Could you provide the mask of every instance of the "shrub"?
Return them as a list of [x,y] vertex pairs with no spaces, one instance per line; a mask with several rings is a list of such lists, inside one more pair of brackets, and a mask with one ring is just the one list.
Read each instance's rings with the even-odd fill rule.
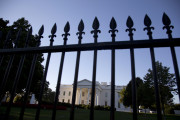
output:
[[180,104],[175,104],[174,106],[174,110],[180,110]]

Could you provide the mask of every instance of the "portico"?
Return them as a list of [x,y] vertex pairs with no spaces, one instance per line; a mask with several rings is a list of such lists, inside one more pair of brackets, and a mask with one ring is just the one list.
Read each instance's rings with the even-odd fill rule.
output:
[[[80,104],[89,105],[91,104],[91,100],[92,86],[92,82],[86,79],[83,80],[79,81],[78,81],[77,85],[76,96],[75,104],[78,105]],[[111,104],[111,86],[106,83],[107,82],[102,82],[101,84],[97,81],[96,80],[95,92],[95,96],[94,105],[97,106],[97,105],[104,106],[110,106]],[[60,89],[60,93],[59,100],[61,102],[70,103],[71,105],[72,101],[73,85],[74,84],[70,85],[61,85]],[[115,106],[116,110],[125,111],[129,111],[130,109],[125,107],[122,103],[119,103],[120,98],[120,94],[118,93],[126,86],[115,86]]]
[[[92,90],[91,88],[92,84],[91,81],[87,80],[81,80],[83,81],[79,81],[77,85],[76,101],[76,104],[84,104],[86,105],[91,104],[91,94]],[[98,87],[96,87],[95,92],[95,105],[101,105],[99,104],[100,102],[99,100],[100,96],[100,89],[99,91]]]

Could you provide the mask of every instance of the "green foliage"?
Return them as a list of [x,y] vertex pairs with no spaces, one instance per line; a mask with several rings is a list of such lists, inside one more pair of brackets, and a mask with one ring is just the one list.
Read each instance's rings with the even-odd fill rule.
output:
[[55,91],[53,91],[49,88],[48,88],[43,95],[42,101],[48,102],[52,102],[53,104],[55,96]]
[[[27,20],[24,19],[26,18],[21,18],[14,22],[12,25],[8,26],[9,21],[7,20],[3,20],[1,17],[0,20],[0,31],[2,31],[2,38],[0,42],[0,49],[2,49],[4,45],[5,39],[6,41],[6,36],[9,30],[13,31],[12,32],[11,40],[10,40],[8,44],[8,48],[13,48],[14,46],[15,41],[17,33],[21,27],[22,31],[20,37],[18,41],[18,48],[23,48],[25,44],[26,36],[27,38],[27,33],[31,26]],[[38,93],[40,92],[41,81],[43,74],[44,68],[42,64],[41,63],[43,62],[44,58],[43,59],[43,54],[39,54],[36,64],[34,74],[31,85],[30,92],[36,94],[36,98],[38,97]],[[27,81],[29,74],[33,57],[33,54],[27,54],[25,59],[20,78],[19,83],[17,88],[16,93],[20,93],[24,88],[26,88]],[[21,57],[20,55],[16,55],[13,62],[12,67],[9,74],[5,89],[5,91],[9,91],[11,92],[12,87],[16,73],[19,63]],[[7,65],[9,61],[10,56],[5,56],[3,60],[3,62],[0,68],[0,83],[2,82],[5,72]],[[36,40],[36,35],[31,35],[31,38],[29,42],[29,46],[27,47],[32,47],[36,46],[37,41]],[[46,82],[45,89],[46,92],[48,87],[49,84],[50,83]]]
[[20,103],[22,100],[22,96],[19,94],[18,94],[14,97],[13,102],[14,103]]
[[173,106],[174,110],[180,110],[180,104],[176,104],[174,105]]
[[[144,83],[142,79],[138,77],[134,80],[136,81],[137,93],[137,105],[140,106],[140,105],[145,107],[146,108],[151,107],[151,106],[154,102],[151,98],[153,94],[152,89],[150,88],[145,84]],[[120,92],[121,97],[120,102],[124,103],[122,104],[128,107],[131,106],[132,106],[132,81],[130,81],[125,89],[121,89],[123,90],[121,91]]]
[[[166,105],[172,105],[173,103],[173,93],[175,93],[177,92],[175,79],[174,74],[169,73],[169,69],[171,69],[167,67],[162,65],[163,64],[158,61],[156,62],[157,72],[157,76],[160,93],[162,106],[163,111],[164,111],[164,107],[166,107]],[[155,94],[154,85],[153,72],[150,68],[144,78],[144,82],[141,78],[136,78],[137,97],[137,106],[141,105],[142,106],[145,108],[155,109],[156,108],[155,103]],[[120,102],[124,102],[122,103],[126,106],[132,106],[132,90],[131,86],[132,82],[130,81],[127,86],[125,90],[123,88],[120,92],[121,97]],[[172,110],[169,106],[168,109],[164,112],[168,113],[172,113]]]
[[126,90],[125,86],[120,92],[119,95],[120,93],[121,98],[120,99],[120,103],[123,103],[125,91],[126,91]]
[[164,110],[165,114],[174,114],[174,106],[172,105],[165,105],[165,112]]
[[[160,93],[161,97],[161,103],[164,104],[172,104],[173,102],[173,93],[176,93],[177,92],[175,78],[174,74],[173,74],[169,72],[170,68],[165,66],[163,66],[161,62],[157,61],[156,64],[157,76],[159,88]],[[146,74],[144,78],[145,82],[145,84],[149,85],[150,88],[154,89],[153,70],[149,69],[147,74]]]

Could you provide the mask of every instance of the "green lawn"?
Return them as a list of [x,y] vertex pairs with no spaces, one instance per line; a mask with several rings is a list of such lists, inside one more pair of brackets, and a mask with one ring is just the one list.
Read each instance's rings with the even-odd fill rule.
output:
[[[89,120],[89,110],[80,109],[76,109],[75,112],[75,120]],[[109,120],[110,116],[110,112],[108,111],[103,111],[95,110],[95,120]],[[132,113],[120,112],[115,112],[115,120],[132,120]],[[59,120],[69,120],[70,111],[69,109],[67,110],[58,110],[57,113],[56,119]],[[24,117],[24,120],[34,120],[35,114],[36,113],[36,109],[26,109]],[[52,111],[53,110],[41,110],[40,119],[41,120],[49,120],[51,119]],[[156,114],[138,114],[138,120],[156,120]],[[20,112],[20,108],[12,108],[10,116],[11,116],[10,119],[14,120],[18,120],[18,117]],[[166,120],[180,120],[180,116],[172,115],[167,115],[166,118]],[[5,107],[1,107],[0,109],[0,113],[1,115],[5,113]]]

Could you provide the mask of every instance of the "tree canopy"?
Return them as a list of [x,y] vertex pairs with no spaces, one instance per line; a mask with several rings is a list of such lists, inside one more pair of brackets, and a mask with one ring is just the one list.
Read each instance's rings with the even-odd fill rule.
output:
[[[6,37],[7,34],[10,29],[12,32],[11,38],[8,44],[8,48],[13,48],[15,41],[16,35],[20,28],[22,29],[21,36],[20,34],[20,38],[18,41],[18,48],[22,48],[24,47],[27,34],[27,33],[31,26],[29,22],[23,18],[21,18],[14,22],[12,25],[8,26],[9,21],[7,20],[3,20],[1,17],[0,20],[0,31],[2,31],[2,37],[0,43],[0,49],[2,49],[3,48]],[[39,54],[38,57],[36,64],[36,65],[33,78],[31,85],[30,91],[35,94],[38,95],[41,83],[41,80],[43,76],[44,67],[43,66],[41,63],[43,62],[44,58],[43,59],[43,54]],[[33,54],[27,54],[25,59],[22,71],[19,82],[16,92],[19,93],[26,87],[27,80],[29,75],[31,65],[33,57]],[[5,91],[11,91],[14,80],[19,63],[20,59],[20,55],[15,55],[14,61],[13,62],[12,67],[10,71],[5,89]],[[7,65],[9,61],[10,56],[6,56],[5,58],[4,56],[3,62],[0,68],[0,84],[2,81]],[[36,46],[36,35],[32,35],[30,40],[29,43],[28,47],[32,47]],[[45,89],[47,92],[49,83],[47,82],[46,81]],[[36,98],[38,97],[37,95]]]
[[[153,94],[151,89],[145,85],[143,80],[139,77],[138,77],[134,80],[136,80],[137,96],[137,105],[139,106],[141,105],[142,107],[142,105],[146,107],[146,108],[151,106],[152,103],[153,105],[154,100],[153,102],[151,98]],[[124,105],[130,107],[128,106],[132,106],[132,81],[131,81],[127,84],[126,88],[122,89],[122,91],[120,91],[121,96],[120,103],[121,101]]]
[[[156,63],[157,75],[158,83],[161,99],[161,101],[162,105],[167,104],[172,104],[173,102],[173,93],[176,93],[176,90],[177,92],[175,78],[174,74],[170,73],[170,68],[165,66],[163,66],[161,62],[157,61]],[[146,75],[144,76],[143,80],[140,78],[138,77],[134,80],[136,80],[137,96],[137,103],[138,107],[140,105],[145,107],[146,108],[150,108],[155,105],[155,95],[154,84],[153,73],[152,69],[148,69],[148,71]],[[120,102],[121,102],[126,106],[132,106],[132,91],[131,84],[132,86],[132,81],[130,81],[127,85],[125,89],[124,89],[120,92],[121,96]]]
[[[175,77],[175,75],[169,72],[170,68],[165,66],[163,66],[161,62],[157,61],[156,63],[157,77],[158,83],[161,99],[161,103],[164,104],[169,104],[173,103],[173,93],[176,93],[177,91]],[[150,85],[148,86],[154,89],[154,85],[153,74],[151,69],[149,69],[147,74],[146,74],[144,78],[145,84],[146,84]]]

